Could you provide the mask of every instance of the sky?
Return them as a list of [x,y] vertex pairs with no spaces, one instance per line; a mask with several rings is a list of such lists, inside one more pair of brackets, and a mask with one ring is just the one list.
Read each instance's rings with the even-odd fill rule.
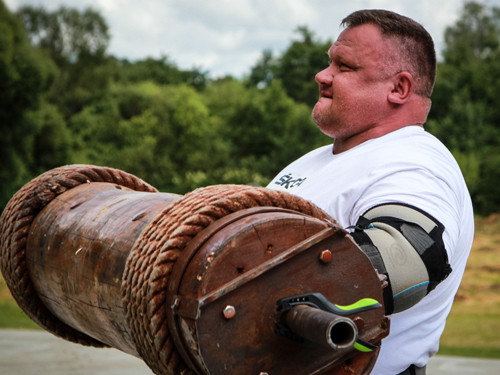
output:
[[[166,57],[182,69],[198,68],[209,73],[214,78],[229,75],[240,78],[248,74],[261,56],[264,49],[271,49],[276,57],[287,48],[293,40],[299,37],[295,31],[298,26],[307,26],[319,41],[335,40],[341,31],[340,21],[354,10],[374,8],[391,10],[407,16],[421,23],[433,37],[438,55],[443,47],[444,31],[447,26],[452,26],[458,19],[465,0],[140,0],[3,0],[11,12],[24,5],[42,6],[51,12],[63,6],[82,10],[90,6],[99,12],[107,22],[111,36],[108,53],[118,58],[125,58],[133,61],[149,57],[156,58]],[[483,4],[500,7],[500,0],[482,0]]]

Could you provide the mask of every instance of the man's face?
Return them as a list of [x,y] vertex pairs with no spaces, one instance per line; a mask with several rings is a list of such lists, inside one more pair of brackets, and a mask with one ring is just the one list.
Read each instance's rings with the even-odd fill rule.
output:
[[313,110],[313,118],[322,132],[333,138],[346,139],[366,131],[378,125],[385,115],[388,107],[387,94],[391,89],[386,72],[389,62],[383,61],[387,53],[387,45],[384,41],[378,28],[374,25],[367,24],[344,30],[329,50],[330,64],[327,68],[317,74],[315,78],[319,85],[319,99]]

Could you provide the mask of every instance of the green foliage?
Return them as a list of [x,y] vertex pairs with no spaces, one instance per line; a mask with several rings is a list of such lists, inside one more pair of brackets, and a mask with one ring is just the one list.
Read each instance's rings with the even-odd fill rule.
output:
[[62,70],[46,96],[48,101],[56,106],[67,121],[73,115],[79,112],[86,106],[103,99],[107,94],[110,86],[113,81],[113,77],[116,68],[113,60],[108,58],[101,61],[96,61],[93,63],[78,63],[69,65],[65,70]]
[[61,7],[53,13],[42,7],[24,6],[18,10],[17,14],[23,23],[33,46],[39,47],[59,68],[59,74],[48,95],[49,102],[55,104],[66,119],[78,112],[86,105],[100,99],[107,91],[114,66],[113,61],[106,56],[106,52],[110,38],[107,25],[104,19],[98,12],[88,8],[82,11],[65,7]]
[[445,32],[446,47],[444,53],[445,61],[448,63],[458,67],[466,67],[474,63],[478,60],[482,60],[494,55],[498,52],[499,45],[499,29],[498,10],[490,9],[478,2],[471,1],[464,4],[461,17],[454,26],[448,27]]
[[[279,57],[266,50],[244,82],[229,77],[211,82],[199,69],[180,70],[166,57],[129,62],[105,55],[109,40],[107,24],[98,13],[88,9],[82,12],[63,8],[51,13],[42,8],[26,7],[20,9],[18,19],[0,1],[0,210],[20,187],[35,175],[60,165],[71,163],[88,163],[119,168],[139,176],[164,192],[184,193],[200,186],[225,183],[266,185],[271,177],[292,160],[315,147],[331,141],[317,130],[310,116],[310,108],[317,98],[317,86],[313,76],[326,66],[330,41],[320,41],[305,27],[297,28],[299,36]],[[472,195],[476,213],[500,212],[500,107],[497,102],[500,84],[500,9],[487,7],[478,2],[466,2],[458,22],[446,30],[444,51],[433,96],[433,105],[427,127],[451,149],[461,168]],[[491,302],[498,294],[497,272],[486,285],[478,284],[479,272],[463,278],[471,296],[456,303],[443,338],[440,353],[498,357],[500,344],[493,341],[498,325],[498,302]],[[0,327],[36,327],[12,302],[0,300]],[[476,269],[490,269],[498,242],[496,237],[475,257],[482,262]],[[483,295],[487,290],[489,294],[468,306],[471,298]],[[0,276],[0,298],[5,287]],[[499,232],[491,227],[491,237]]]
[[[77,141],[75,148],[77,162],[108,165],[128,171],[142,177],[161,190],[174,192],[196,187],[192,185],[192,174],[199,172],[205,173],[208,179],[212,170],[222,165],[228,148],[225,140],[219,137],[218,124],[212,120],[198,93],[191,87],[184,84],[163,86],[150,82],[143,82],[138,84],[114,85],[105,100],[87,107],[80,113],[72,117],[70,124]],[[188,172],[192,173],[186,178]]]
[[298,27],[297,31],[303,39],[299,41],[294,41],[281,58],[281,63],[277,74],[278,78],[282,79],[285,89],[289,96],[299,102],[307,103],[311,106],[315,104],[318,98],[318,86],[314,79],[316,73],[324,69],[328,66],[328,51],[332,43],[331,39],[325,42],[315,41],[313,37],[313,33],[304,27]]
[[[318,89],[313,76],[327,65],[327,52],[332,42],[318,40],[307,27],[301,26],[296,29],[297,36],[280,56],[266,50],[243,82],[231,77],[210,81],[206,73],[197,69],[181,70],[167,57],[134,61],[120,60],[106,54],[109,38],[108,26],[100,14],[92,9],[80,11],[62,7],[53,12],[30,6],[20,8],[16,19],[0,1],[0,121],[1,131],[0,208],[22,184],[35,175],[59,165],[71,163],[89,163],[119,168],[135,174],[162,190],[181,193],[211,184],[232,183],[265,185],[283,166],[304,153],[331,140],[318,131],[310,116],[310,108],[317,101]],[[473,198],[476,212],[483,214],[500,210],[498,176],[500,168],[500,108],[497,104],[500,78],[500,10],[474,2],[466,2],[458,22],[445,30],[446,43],[433,96],[433,106],[426,127],[451,149],[462,169]]]
[[473,195],[477,192],[479,186],[480,180],[480,173],[481,161],[478,155],[473,153],[464,153],[454,150],[453,155],[459,165],[464,176],[465,181],[468,187],[470,193]]
[[104,56],[110,39],[106,22],[98,12],[88,8],[82,12],[62,6],[56,12],[49,12],[42,7],[24,6],[19,9],[17,13],[25,26],[26,30],[33,45],[49,51],[51,57],[59,67],[64,67],[69,64],[79,61],[93,60]]
[[466,2],[461,16],[455,25],[447,28],[445,34],[446,46],[443,52],[444,61],[439,64],[436,84],[433,95],[433,104],[428,123],[428,129],[444,142],[452,151],[460,164],[472,195],[476,213],[486,214],[500,211],[500,201],[495,197],[500,196],[500,188],[493,178],[498,178],[497,170],[500,170],[500,160],[497,156],[500,149],[500,108],[498,104],[498,94],[500,87],[500,8],[490,8],[477,2]]
[[53,78],[53,65],[46,61],[40,51],[30,45],[23,27],[16,17],[11,14],[2,2],[0,2],[0,132],[0,159],[2,163],[0,170],[0,208],[5,204],[13,192],[19,188],[25,181],[31,177],[30,168],[33,161],[33,135],[36,129],[33,123],[27,119],[29,111],[34,110],[39,106],[41,95],[48,86]]
[[266,87],[274,79],[275,79],[280,61],[273,56],[273,52],[269,49],[265,49],[262,54],[261,58],[257,61],[256,65],[252,69],[250,75],[248,79],[248,85],[260,88]]
[[315,39],[314,34],[305,26],[299,26],[296,30],[300,37],[300,40],[295,40],[279,58],[274,58],[271,52],[265,50],[262,57],[252,69],[249,79],[249,83],[259,87],[266,86],[274,79],[280,79],[288,96],[298,102],[305,103],[312,107],[318,99],[318,86],[314,79],[316,74],[328,66],[328,57],[327,53],[333,41],[329,40],[323,42]]
[[0,328],[5,329],[5,328],[24,329],[40,329],[40,327],[29,318],[17,305],[13,300],[5,300],[0,302]]
[[498,144],[497,146],[484,149],[481,154],[485,156],[484,157],[481,162],[479,172],[479,177],[477,185],[477,189],[473,197],[475,200],[475,204],[481,214],[497,212],[500,210],[500,190],[498,186],[500,179],[500,147]]
[[158,84],[162,85],[186,83],[198,89],[202,89],[206,87],[208,81],[206,72],[203,72],[198,69],[194,69],[187,71],[180,70],[173,62],[169,61],[167,57],[163,56],[162,58],[158,59],[149,58],[132,63],[126,60],[122,60],[118,62],[120,75],[119,80],[123,82],[136,83],[144,81],[152,81]]
[[45,102],[43,102],[39,109],[28,114],[28,118],[34,128],[32,145],[33,159],[30,166],[30,171],[35,175],[40,174],[50,169],[66,164],[69,160],[71,156],[71,134],[61,114],[55,106]]
[[207,88],[205,97],[211,112],[227,125],[223,130],[223,137],[229,140],[231,148],[231,158],[226,162],[234,168],[241,168],[257,172],[269,180],[282,168],[287,164],[312,148],[331,141],[319,132],[311,119],[310,110],[305,104],[298,104],[288,97],[282,85],[280,80],[274,80],[264,89],[246,88],[238,81],[226,79],[215,83]]

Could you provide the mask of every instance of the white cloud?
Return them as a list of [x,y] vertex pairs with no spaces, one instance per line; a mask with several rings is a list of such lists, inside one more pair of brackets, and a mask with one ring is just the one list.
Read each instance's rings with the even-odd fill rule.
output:
[[[91,6],[102,14],[109,26],[112,37],[109,52],[116,56],[134,60],[149,57],[157,58],[166,55],[185,70],[195,66],[209,71],[214,75],[232,74],[238,76],[248,73],[265,48],[269,48],[276,52],[284,50],[295,36],[293,32],[298,25],[305,25],[322,40],[335,39],[341,31],[339,25],[343,17],[355,10],[366,8],[383,8],[402,13],[422,23],[429,31],[435,40],[438,53],[442,46],[444,29],[457,21],[464,0],[399,0],[353,0],[344,2],[325,0],[148,0],[141,1],[130,0],[4,0],[11,11],[25,4],[42,5],[52,11],[63,5],[80,9]],[[500,0],[486,0],[486,4],[500,6]]]

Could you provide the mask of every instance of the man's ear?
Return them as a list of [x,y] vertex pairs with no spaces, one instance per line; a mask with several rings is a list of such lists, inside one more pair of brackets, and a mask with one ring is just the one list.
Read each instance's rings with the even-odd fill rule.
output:
[[414,81],[412,75],[408,72],[401,72],[392,77],[392,84],[393,84],[391,92],[388,95],[388,102],[395,104],[402,104],[408,100],[413,92]]

